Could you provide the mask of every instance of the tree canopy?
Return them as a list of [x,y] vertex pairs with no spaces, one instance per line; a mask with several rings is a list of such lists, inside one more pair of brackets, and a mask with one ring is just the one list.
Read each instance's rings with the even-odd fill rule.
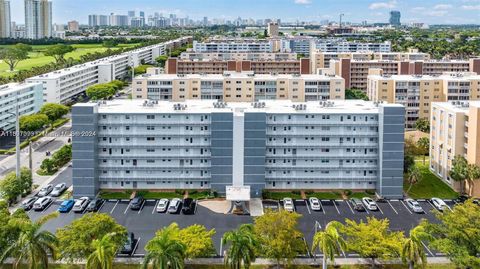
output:
[[20,178],[17,179],[15,170],[6,175],[4,179],[0,181],[0,190],[1,196],[10,202],[14,202],[18,196],[30,192],[33,184],[31,172],[28,168],[22,167],[20,171]]
[[369,99],[365,92],[361,90],[355,89],[345,89],[345,99],[349,100],[350,99],[356,99],[368,101]]
[[28,54],[32,49],[33,48],[29,45],[19,43],[11,47],[4,48],[0,48],[0,59],[4,60],[5,62],[9,67],[10,71],[14,71],[15,68],[19,62],[23,60],[28,59]]
[[45,114],[51,122],[53,122],[67,114],[69,112],[69,108],[66,106],[60,104],[52,103],[45,103],[42,107],[39,112],[39,114]]
[[428,133],[430,132],[430,123],[428,119],[424,118],[419,118],[415,123],[415,129],[416,129],[423,132]]
[[54,58],[57,63],[61,63],[65,62],[65,57],[64,59],[65,54],[69,53],[74,51],[75,49],[73,46],[64,44],[58,44],[51,47],[46,51],[44,52],[45,56],[50,56]]
[[24,115],[19,118],[19,123],[21,132],[22,131],[36,131],[40,129],[49,123],[49,119],[46,115],[42,114],[34,114],[30,115]]

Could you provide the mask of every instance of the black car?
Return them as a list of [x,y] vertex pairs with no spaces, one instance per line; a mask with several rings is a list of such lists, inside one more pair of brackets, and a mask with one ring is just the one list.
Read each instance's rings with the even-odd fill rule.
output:
[[86,211],[90,212],[94,212],[98,211],[103,203],[103,199],[93,199],[88,205],[86,209]]
[[130,204],[130,208],[133,210],[140,210],[142,205],[144,201],[144,198],[142,196],[138,196],[138,197],[133,198]]
[[135,247],[135,240],[133,232],[132,234],[131,232],[127,238],[127,240],[120,251],[121,255],[122,254],[132,255]]
[[36,200],[37,202],[38,197],[32,197],[22,202],[21,207],[22,208],[27,211],[31,209],[32,209],[32,208],[34,204]]
[[460,196],[453,201],[457,203],[463,203],[465,202],[470,198],[466,195],[462,195]]
[[193,199],[191,198],[185,198],[183,201],[183,205],[182,210],[183,214],[194,214],[195,204]]

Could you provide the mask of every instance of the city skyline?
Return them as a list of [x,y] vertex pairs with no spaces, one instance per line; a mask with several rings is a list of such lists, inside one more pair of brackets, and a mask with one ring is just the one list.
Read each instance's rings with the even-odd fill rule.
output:
[[[113,13],[126,15],[129,10],[145,10],[147,16],[157,12],[168,14],[172,13],[181,16],[188,16],[194,19],[201,19],[206,15],[209,19],[222,18],[226,20],[232,20],[238,17],[258,19],[269,18],[278,18],[284,21],[321,21],[326,20],[337,21],[340,13],[345,14],[344,21],[359,23],[363,21],[372,22],[388,22],[390,10],[399,10],[402,14],[402,23],[419,22],[430,24],[471,24],[478,23],[480,16],[480,0],[460,0],[450,1],[428,0],[420,2],[412,0],[372,0],[359,2],[348,0],[341,1],[327,0],[244,0],[233,3],[227,0],[213,0],[200,5],[198,0],[187,0],[179,2],[158,2],[150,0],[139,0],[134,3],[123,0],[117,0],[114,8],[105,0],[87,0],[75,2],[63,0],[53,0],[53,23],[64,23],[71,20],[76,20],[83,24],[88,23],[88,14],[108,14]],[[24,1],[11,1],[11,13],[12,20],[20,24],[24,22]],[[235,10],[236,14],[229,14],[230,10]],[[300,14],[293,17],[292,14]]]

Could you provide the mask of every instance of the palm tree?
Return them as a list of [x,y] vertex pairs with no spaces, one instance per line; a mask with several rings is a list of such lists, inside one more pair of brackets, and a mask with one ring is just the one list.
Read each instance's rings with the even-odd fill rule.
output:
[[117,251],[119,246],[114,242],[113,238],[117,233],[110,233],[103,236],[100,240],[96,239],[92,241],[92,247],[96,250],[88,256],[86,265],[87,269],[113,269],[113,260]]
[[410,185],[406,193],[408,194],[410,191],[413,185],[418,183],[421,180],[422,176],[421,172],[417,166],[413,166],[408,172],[407,178],[406,179],[407,181]]
[[327,263],[328,259],[334,263],[335,255],[339,255],[342,250],[346,248],[346,243],[340,235],[338,231],[342,225],[342,224],[336,221],[332,221],[327,224],[324,231],[317,232],[314,236],[313,240],[312,249],[312,254],[318,248],[323,254],[322,268],[327,269]]
[[240,269],[243,263],[244,268],[248,269],[250,267],[251,263],[255,261],[256,255],[256,250],[259,246],[259,243],[254,233],[253,229],[253,225],[249,224],[243,224],[236,230],[230,231],[225,233],[222,238],[222,245],[229,245],[229,247],[225,254],[225,265],[230,267],[232,269]]
[[152,264],[152,269],[183,269],[186,249],[186,246],[175,238],[174,230],[172,224],[156,233],[155,237],[148,242],[145,248],[148,251],[144,259],[143,266],[142,268],[146,269],[149,268],[149,264]]
[[423,248],[422,240],[431,240],[431,235],[426,232],[424,226],[418,225],[410,231],[410,236],[405,242],[403,246],[402,255],[402,259],[404,263],[408,263],[410,269],[414,269],[415,265],[421,263],[421,267],[424,268],[427,263],[427,260],[424,247]]
[[34,222],[27,220],[18,221],[17,225],[21,228],[21,232],[17,240],[3,252],[0,260],[0,264],[3,264],[8,257],[14,258],[13,268],[18,268],[19,264],[27,263],[30,269],[47,268],[49,264],[48,255],[51,254],[53,259],[55,259],[57,255],[56,249],[58,246],[58,241],[56,237],[53,233],[43,230],[42,227],[47,221],[58,216],[57,212],[45,216]]

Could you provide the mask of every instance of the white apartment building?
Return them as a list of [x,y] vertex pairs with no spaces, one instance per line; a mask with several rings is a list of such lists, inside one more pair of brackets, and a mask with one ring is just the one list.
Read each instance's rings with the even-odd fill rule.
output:
[[193,51],[200,53],[231,53],[254,52],[273,52],[273,48],[271,43],[267,40],[246,40],[248,39],[238,40],[231,39],[227,40],[212,40],[207,42],[203,42],[193,41]]
[[42,96],[42,84],[23,84],[11,83],[0,86],[0,130],[9,131],[15,128],[16,115],[15,115],[17,103],[18,104],[20,116],[33,114],[39,111],[43,103]]
[[191,100],[179,103],[164,101],[130,100],[116,100],[97,103],[79,103],[72,107],[72,131],[92,132],[97,135],[73,137],[73,196],[95,196],[99,189],[121,190],[128,189],[137,190],[212,189],[225,194],[227,186],[249,186],[252,196],[258,197],[263,189],[278,190],[318,189],[327,190],[351,189],[355,190],[372,189],[382,196],[390,198],[401,198],[403,191],[404,107],[397,104],[383,104],[360,101],[318,101],[295,103],[288,100],[256,102],[235,102],[227,103],[208,100]]
[[379,42],[374,43],[372,42],[363,42],[353,41],[351,42],[342,40],[322,39],[315,39],[315,49],[324,52],[336,52],[340,53],[351,52],[377,52],[386,53],[391,52],[391,41]]
[[25,37],[31,39],[40,39],[45,38],[52,37],[53,33],[52,24],[52,2],[47,0],[24,0],[25,8]]
[[59,70],[33,77],[27,79],[26,83],[38,83],[42,84],[44,89],[43,96],[44,102],[61,103],[63,104],[73,102],[77,96],[84,93],[89,86],[101,83],[106,83],[116,79],[120,79],[126,76],[131,66],[135,67],[143,63],[152,63],[157,56],[165,54],[166,48],[175,46],[181,43],[186,43],[190,37],[185,37],[163,43],[142,48],[90,62]]

